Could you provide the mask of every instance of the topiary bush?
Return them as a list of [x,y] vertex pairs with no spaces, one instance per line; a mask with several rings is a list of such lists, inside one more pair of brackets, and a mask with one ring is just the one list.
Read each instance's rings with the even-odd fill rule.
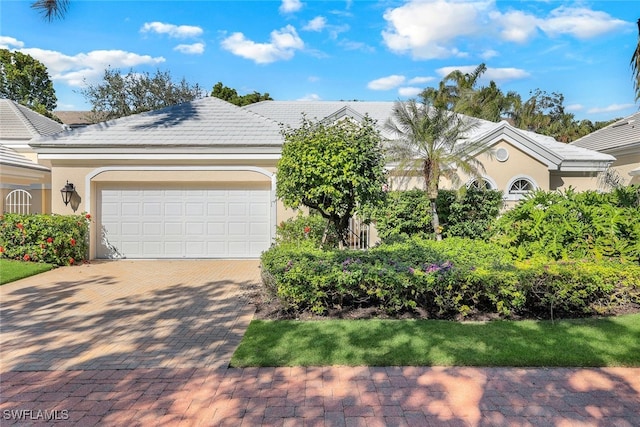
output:
[[71,265],[84,261],[87,256],[90,218],[89,214],[64,216],[41,214],[32,215],[10,214],[5,214],[1,217],[0,232],[0,257],[33,262],[44,262],[56,265]]
[[334,311],[373,307],[388,314],[397,314],[419,310],[427,313],[429,317],[456,318],[481,313],[497,314],[506,317],[524,315],[559,317],[583,316],[590,314],[605,314],[624,304],[640,304],[640,266],[618,261],[582,261],[580,265],[540,258],[535,261],[513,263],[510,252],[494,244],[469,239],[451,238],[439,242],[415,238],[403,242],[380,245],[367,251],[322,250],[311,244],[286,244],[274,247],[264,253],[262,257],[263,280],[269,293],[280,301],[285,310],[297,314],[307,311],[323,315]]

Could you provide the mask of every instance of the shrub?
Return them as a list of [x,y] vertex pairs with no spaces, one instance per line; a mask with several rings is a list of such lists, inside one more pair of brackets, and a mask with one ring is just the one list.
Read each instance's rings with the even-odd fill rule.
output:
[[71,215],[67,216],[39,214],[34,215],[4,214],[1,219],[0,232],[0,256],[5,258],[36,262],[44,262],[56,265],[69,265],[81,262],[86,259],[88,248],[89,225],[90,219],[89,215]]
[[383,244],[367,251],[324,251],[308,243],[275,246],[262,255],[263,278],[268,291],[279,300],[286,310],[297,313],[307,310],[319,314],[359,307],[375,307],[390,314],[423,310],[431,316],[444,318],[463,317],[476,313],[496,313],[503,316],[525,314],[559,316],[577,316],[608,313],[616,306],[630,302],[640,304],[640,266],[618,261],[583,261],[578,268],[577,264],[540,258],[534,261],[513,263],[509,251],[494,244],[459,238],[450,238],[440,242],[413,238],[401,243]]
[[613,257],[630,260],[640,264],[640,210],[633,200],[639,187],[632,186],[628,188],[621,188],[611,193],[601,193],[590,191],[579,193],[569,189],[564,192],[554,192],[536,191],[502,216],[496,223],[496,232],[492,240],[511,251],[517,259],[526,259],[536,255],[542,255],[555,259],[572,259]]
[[492,225],[499,214],[503,203],[503,195],[501,191],[491,190],[482,190],[473,188],[463,189],[449,206],[449,211],[448,216],[444,218],[444,228],[443,232],[446,238],[454,236],[485,240],[489,238],[492,232]]
[[[290,218],[280,223],[276,230],[276,244],[310,242],[317,247],[334,248],[338,246],[340,240],[334,225],[323,218],[320,214],[312,212],[306,215],[299,211],[295,218]],[[323,238],[326,231],[326,238],[323,243]]]
[[521,286],[527,296],[526,309],[534,314],[548,313],[551,320],[556,316],[605,314],[615,307],[629,303],[640,304],[640,267],[613,260],[589,261],[552,261],[541,258],[535,259],[515,263],[520,272]]
[[[444,237],[488,238],[492,223],[498,215],[503,202],[501,192],[493,190],[481,190],[472,188],[460,191],[440,190],[436,202]],[[430,203],[424,191],[417,189],[403,191],[393,191],[388,193],[386,203],[381,207],[374,210],[371,215],[375,223],[378,234],[384,242],[398,241],[413,236],[430,237],[434,231],[431,222]]]

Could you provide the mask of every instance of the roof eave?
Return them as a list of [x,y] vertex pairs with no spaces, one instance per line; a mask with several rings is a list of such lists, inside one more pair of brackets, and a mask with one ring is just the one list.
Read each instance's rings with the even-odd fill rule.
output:
[[562,172],[603,172],[612,164],[614,160],[586,161],[588,160],[564,160],[558,170]]

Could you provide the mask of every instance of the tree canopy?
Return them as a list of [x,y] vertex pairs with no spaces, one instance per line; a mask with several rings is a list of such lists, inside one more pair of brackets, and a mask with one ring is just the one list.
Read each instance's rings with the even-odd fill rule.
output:
[[594,123],[588,120],[577,121],[573,114],[565,111],[563,94],[556,92],[549,93],[538,88],[529,93],[529,98],[523,99],[518,93],[511,91],[505,94],[493,80],[487,86],[479,86],[480,78],[487,69],[486,64],[480,64],[472,72],[466,73],[456,69],[444,77],[437,87],[428,87],[423,90],[421,97],[429,101],[434,107],[441,108],[474,117],[495,122],[506,119],[519,128],[550,136],[561,142],[570,142],[607,125],[615,120]]
[[212,88],[211,96],[224,100],[238,106],[243,106],[262,101],[273,100],[268,93],[262,94],[256,91],[245,95],[239,95],[235,89],[228,87],[219,82]]
[[191,85],[184,79],[177,83],[173,81],[169,72],[157,70],[154,76],[149,73],[135,73],[131,70],[125,76],[116,69],[109,68],[105,70],[102,82],[98,84],[90,84],[80,92],[92,107],[90,118],[94,122],[113,119],[143,112],[150,111],[194,100],[203,97],[203,92],[197,84]]
[[47,69],[44,64],[29,55],[16,51],[10,51],[6,49],[0,49],[0,97],[13,100],[49,117],[51,111],[56,108],[57,100],[54,88]]
[[386,175],[384,170],[385,160],[382,149],[382,139],[373,121],[367,117],[359,124],[347,118],[332,124],[313,122],[304,117],[302,125],[298,128],[287,128],[283,130],[285,140],[278,166],[276,193],[286,207],[297,208],[304,206],[316,210],[325,218],[333,223],[344,244],[347,242],[349,219],[381,201],[384,195],[383,188],[386,182]]

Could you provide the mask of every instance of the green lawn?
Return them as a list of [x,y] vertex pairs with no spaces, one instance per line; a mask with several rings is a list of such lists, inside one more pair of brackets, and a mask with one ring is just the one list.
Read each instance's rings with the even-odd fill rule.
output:
[[23,278],[38,274],[52,269],[54,266],[49,264],[18,261],[14,260],[0,259],[0,285],[14,281]]
[[640,366],[640,313],[618,317],[554,321],[504,321],[459,323],[450,321],[422,320],[337,320],[315,321],[253,321],[230,362],[233,367],[256,366],[326,366],[330,365],[369,366],[517,366],[527,367]]

